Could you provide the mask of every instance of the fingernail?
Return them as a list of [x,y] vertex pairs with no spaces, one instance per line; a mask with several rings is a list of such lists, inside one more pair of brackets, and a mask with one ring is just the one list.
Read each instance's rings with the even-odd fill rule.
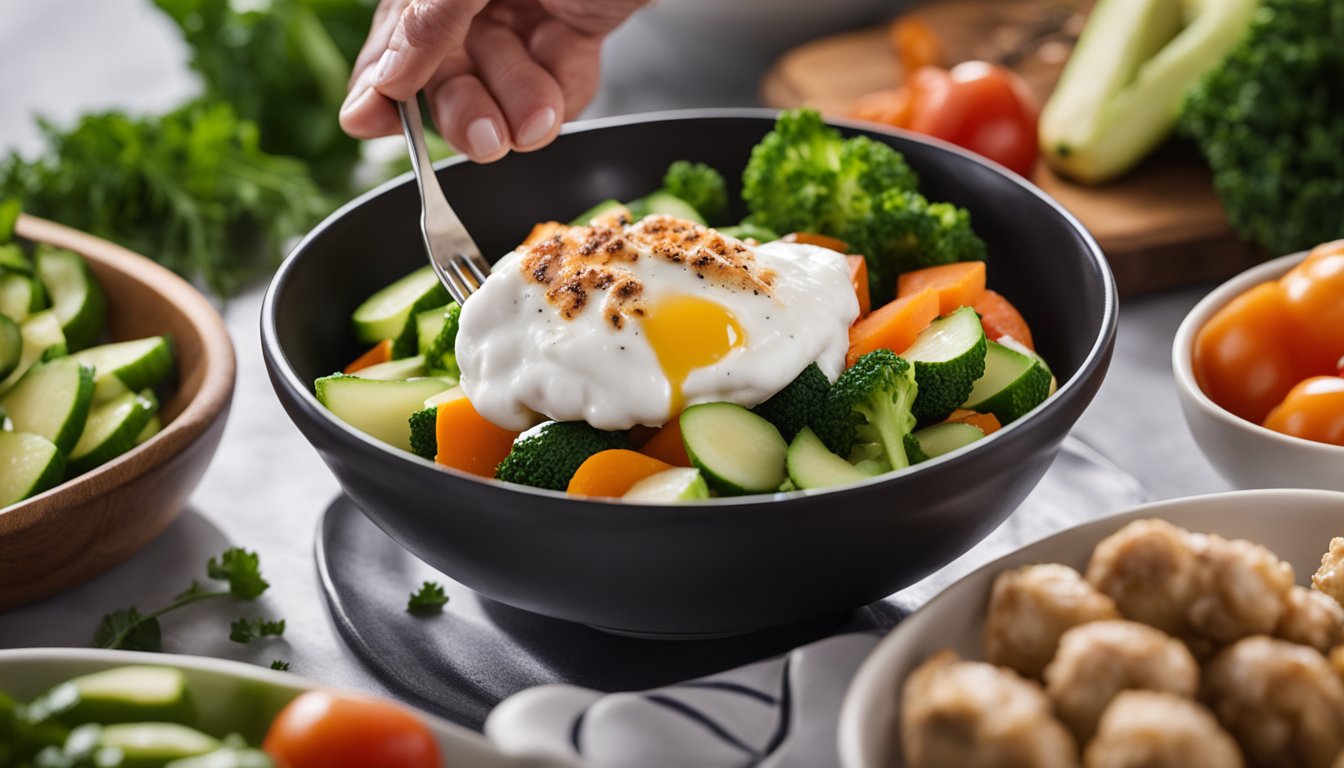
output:
[[498,152],[502,146],[501,136],[493,120],[486,118],[479,118],[469,124],[466,133],[466,137],[472,153],[478,157],[489,157]]
[[380,58],[376,68],[375,80],[379,83],[385,83],[396,74],[402,63],[402,55],[397,51],[388,48]]
[[555,110],[548,107],[535,114],[524,123],[517,138],[519,147],[529,147],[539,143],[550,135],[555,126],[557,117]]
[[370,97],[374,92],[371,86],[357,84],[355,88],[349,93],[345,101],[342,105],[340,111],[341,115],[357,111],[365,105]]

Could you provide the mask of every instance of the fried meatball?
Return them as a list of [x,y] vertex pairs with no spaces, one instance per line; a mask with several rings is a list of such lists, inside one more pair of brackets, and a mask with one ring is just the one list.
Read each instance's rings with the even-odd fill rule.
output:
[[1201,589],[1202,573],[1200,558],[1192,548],[1188,532],[1162,520],[1148,519],[1131,522],[1099,543],[1095,548],[1086,570],[1086,579],[1099,591],[1113,598],[1123,616],[1177,636],[1185,635],[1187,627],[1185,610]]
[[1344,644],[1331,649],[1327,655],[1328,661],[1339,677],[1344,681]]
[[1221,651],[1206,667],[1202,695],[1222,724],[1238,740],[1250,762],[1272,768],[1329,768],[1344,746],[1344,685],[1321,653],[1309,647],[1267,637],[1249,637]]
[[1338,603],[1344,605],[1344,537],[1336,537],[1331,540],[1329,550],[1321,557],[1321,564],[1317,572],[1313,575],[1312,582],[1314,588],[1334,599]]
[[1216,535],[1191,534],[1194,549],[1199,553],[1203,571],[1200,589],[1186,611],[1190,635],[1221,647],[1248,636],[1273,633],[1285,610],[1288,594],[1295,582],[1292,567],[1262,545],[1244,540],[1229,540]]
[[1059,717],[1071,730],[1079,743],[1085,743],[1093,735],[1102,713],[1114,697],[1122,691],[1136,689],[1164,691],[1192,698],[1199,690],[1199,667],[1185,644],[1156,629],[1136,622],[1112,620],[1086,624],[1066,631],[1061,638],[1056,655],[1045,670],[1047,692]]
[[1189,699],[1168,693],[1149,691],[1125,691],[1116,696],[1102,715],[1096,736],[1085,750],[1084,768],[1188,768],[1193,765],[1205,768],[1244,768],[1241,753],[1234,739],[1219,727],[1217,720],[1203,707]]
[[985,623],[984,640],[986,660],[993,664],[1007,666],[1025,676],[1039,678],[1053,655],[1063,632],[1073,627],[1093,621],[1121,618],[1113,599],[1099,592],[1073,569],[1058,563],[1027,566],[1002,573],[995,579]]
[[1284,612],[1274,633],[1279,638],[1315,648],[1324,654],[1344,641],[1344,608],[1332,598],[1318,591],[1294,585],[1287,596]]
[[964,768],[1062,768],[1078,766],[1078,751],[1067,730],[1051,716],[1050,703],[1038,685],[1009,670],[985,663],[962,661],[949,650],[932,657],[908,677],[902,694],[901,735],[907,768],[942,768],[949,765]]

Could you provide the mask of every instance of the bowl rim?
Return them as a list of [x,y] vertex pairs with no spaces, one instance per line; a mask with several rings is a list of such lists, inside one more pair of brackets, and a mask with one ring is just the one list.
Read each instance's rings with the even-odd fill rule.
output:
[[[1046,410],[1057,410],[1080,395],[1079,389],[1107,362],[1118,327],[1118,296],[1114,276],[1105,255],[1092,235],[1070,211],[1024,177],[961,147],[928,136],[859,121],[825,118],[826,123],[835,127],[891,135],[909,142],[928,145],[994,171],[1043,202],[1079,236],[1093,266],[1102,277],[1101,328],[1073,376],[1058,385],[1057,391],[1031,411],[986,438],[910,468],[883,474],[857,483],[828,488],[713,498],[686,504],[635,503],[603,497],[575,497],[563,492],[502,482],[452,469],[383,443],[338,419],[317,401],[310,385],[301,380],[281,345],[276,320],[276,297],[291,277],[300,254],[340,218],[393,189],[414,184],[414,172],[406,172],[371,189],[345,203],[308,231],[286,256],[269,285],[263,299],[260,329],[265,360],[276,387],[285,386],[310,417],[316,412],[318,421],[377,451],[480,485],[549,499],[592,504],[610,508],[630,507],[675,509],[690,515],[723,507],[750,507],[786,500],[823,495],[835,498],[909,476],[912,472],[957,462],[987,441],[1014,436]],[[647,123],[733,119],[774,121],[783,110],[729,107],[665,110],[597,118],[565,123],[561,136]],[[470,161],[460,154],[433,164],[436,172]]]
[[1198,384],[1193,374],[1193,349],[1197,333],[1216,313],[1248,290],[1262,283],[1276,280],[1306,259],[1311,251],[1301,251],[1273,259],[1246,270],[1221,284],[1201,299],[1186,315],[1178,327],[1172,343],[1172,367],[1178,390],[1204,413],[1222,424],[1256,435],[1259,439],[1271,441],[1287,449],[1318,451],[1328,456],[1335,456],[1344,462],[1344,447],[1284,434],[1236,415],[1213,401]]
[[902,644],[897,642],[908,622],[937,604],[957,597],[967,583],[981,579],[986,573],[999,571],[1022,556],[1025,551],[1045,546],[1060,539],[1075,536],[1085,528],[1105,529],[1121,521],[1171,514],[1172,510],[1218,504],[1228,499],[1262,499],[1267,506],[1274,502],[1294,502],[1307,503],[1316,500],[1344,505],[1344,491],[1298,488],[1276,488],[1227,491],[1146,502],[1074,524],[1027,543],[984,564],[947,585],[888,632],[862,661],[847,687],[839,715],[836,746],[842,768],[854,768],[871,764],[865,745],[865,716],[870,704],[882,695],[895,695],[900,689],[900,684],[894,688],[885,676]]
[[[136,481],[156,467],[184,451],[203,436],[221,412],[229,407],[235,386],[236,358],[232,340],[221,316],[200,291],[169,269],[118,244],[61,224],[24,213],[17,221],[16,236],[70,250],[91,261],[123,274],[178,310],[201,338],[203,376],[199,389],[180,412],[150,439],[102,465],[11,506],[0,509],[0,535],[40,523],[45,515],[65,507],[60,495],[91,480],[105,486],[104,495]],[[151,447],[168,444],[160,461],[151,460]]]

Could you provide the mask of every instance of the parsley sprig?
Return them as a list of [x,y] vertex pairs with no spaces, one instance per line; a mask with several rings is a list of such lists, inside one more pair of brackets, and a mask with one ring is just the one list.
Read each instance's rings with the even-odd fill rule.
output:
[[431,581],[425,581],[419,590],[410,595],[406,611],[413,614],[427,614],[440,612],[449,599],[441,585]]
[[[211,557],[207,562],[206,573],[210,580],[227,583],[227,589],[212,589],[195,580],[165,607],[143,615],[136,606],[116,610],[104,616],[94,634],[94,644],[100,648],[158,652],[162,650],[162,634],[159,617],[200,601],[228,597],[249,601],[254,600],[264,593],[269,586],[260,573],[259,555],[240,548],[226,549],[218,558]],[[278,622],[266,622],[268,630],[278,625],[278,632],[256,632],[260,635],[282,633],[284,628],[282,620]]]

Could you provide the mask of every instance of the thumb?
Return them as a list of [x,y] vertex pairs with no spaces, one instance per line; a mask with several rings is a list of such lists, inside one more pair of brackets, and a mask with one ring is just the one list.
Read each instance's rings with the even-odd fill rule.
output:
[[408,100],[425,86],[448,53],[461,48],[474,18],[490,0],[412,0],[401,13],[385,51],[375,66],[374,85],[379,92],[394,100]]

